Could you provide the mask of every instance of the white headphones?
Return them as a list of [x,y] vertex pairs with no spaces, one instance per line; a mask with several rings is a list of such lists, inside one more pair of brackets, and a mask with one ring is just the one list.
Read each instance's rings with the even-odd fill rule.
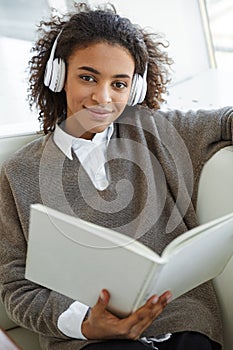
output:
[[55,58],[54,60],[54,56],[57,44],[58,39],[62,32],[61,30],[53,44],[53,45],[50,56],[47,62],[44,77],[44,82],[45,86],[49,87],[50,90],[54,92],[59,92],[63,89],[64,85],[65,77],[65,63],[63,59],[61,58]]
[[[47,62],[44,77],[44,82],[45,86],[49,87],[50,90],[54,92],[60,92],[64,86],[66,69],[64,60],[61,58],[54,58],[56,48],[58,39],[62,32],[62,30],[56,38],[52,47],[50,56]],[[131,87],[130,95],[127,103],[129,106],[133,106],[144,101],[146,95],[147,89],[147,65],[144,73],[143,77],[137,73],[134,74]]]
[[147,89],[147,64],[144,72],[143,77],[137,73],[134,74],[132,82],[131,89],[129,97],[127,104],[130,106],[133,106],[144,101],[146,95]]

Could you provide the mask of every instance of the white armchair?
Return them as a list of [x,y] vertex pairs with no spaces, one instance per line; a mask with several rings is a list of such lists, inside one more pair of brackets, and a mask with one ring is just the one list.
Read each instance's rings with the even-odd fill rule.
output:
[[[233,212],[233,146],[229,146],[216,153],[206,164],[203,169],[199,184],[197,208],[197,215],[200,223],[206,222],[229,213]],[[213,281],[221,307],[224,332],[224,350],[232,350],[233,346],[233,256],[221,275],[214,279]]]
[[[0,301],[0,327],[7,332],[8,335],[24,350],[41,350],[39,343],[39,339],[38,335],[31,331],[22,328],[17,325],[9,319],[3,305]],[[26,135],[21,135],[12,137],[8,137],[0,138],[0,166],[5,159],[7,159],[10,154],[14,152],[22,146],[27,143],[40,136],[37,134],[30,134]]]
[[[229,146],[221,150],[210,159],[205,166],[201,175],[199,187],[197,207],[197,213],[200,224],[212,219],[233,211],[233,146]],[[214,280],[214,283],[222,311],[222,315],[224,328],[224,336],[225,342],[224,350],[232,350],[233,342],[233,257],[221,275]],[[15,342],[21,346],[23,350],[40,350],[39,342],[37,335],[14,324],[7,316],[3,306],[0,302],[0,327],[6,331],[15,341]],[[0,138],[0,164],[13,152],[23,145],[39,136],[35,134],[33,135],[28,135],[4,138]]]

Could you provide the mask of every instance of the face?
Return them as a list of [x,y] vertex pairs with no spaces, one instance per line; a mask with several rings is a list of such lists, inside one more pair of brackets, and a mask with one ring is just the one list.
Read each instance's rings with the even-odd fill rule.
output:
[[112,45],[105,43],[97,43],[83,49],[77,49],[69,59],[68,62],[67,77],[64,89],[65,89],[67,101],[67,110],[66,131],[77,137],[92,139],[95,133],[103,132],[110,123],[117,119],[124,109],[127,103],[129,97],[131,84],[135,66],[134,60],[129,52],[119,45]]

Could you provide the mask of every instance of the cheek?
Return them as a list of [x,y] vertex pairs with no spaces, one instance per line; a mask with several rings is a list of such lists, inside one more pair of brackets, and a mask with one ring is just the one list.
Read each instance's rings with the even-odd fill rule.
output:
[[114,121],[118,119],[119,117],[123,112],[127,104],[127,100],[125,103],[125,101],[121,101],[123,102],[113,103],[115,111],[116,111],[115,115],[112,121]]
[[127,104],[127,101],[123,101],[125,102],[117,103],[116,105],[118,113],[122,113],[125,108]]
[[66,93],[66,97],[67,103],[68,108],[73,109],[82,106],[83,102],[87,99],[87,95],[84,90],[76,87],[68,86],[65,89]]

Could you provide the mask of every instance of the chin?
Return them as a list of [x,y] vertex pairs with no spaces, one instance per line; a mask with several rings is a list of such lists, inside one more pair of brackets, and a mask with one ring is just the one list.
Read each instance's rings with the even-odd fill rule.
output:
[[94,128],[89,131],[94,134],[103,132],[109,125],[110,124],[106,124],[106,125],[95,127]]

